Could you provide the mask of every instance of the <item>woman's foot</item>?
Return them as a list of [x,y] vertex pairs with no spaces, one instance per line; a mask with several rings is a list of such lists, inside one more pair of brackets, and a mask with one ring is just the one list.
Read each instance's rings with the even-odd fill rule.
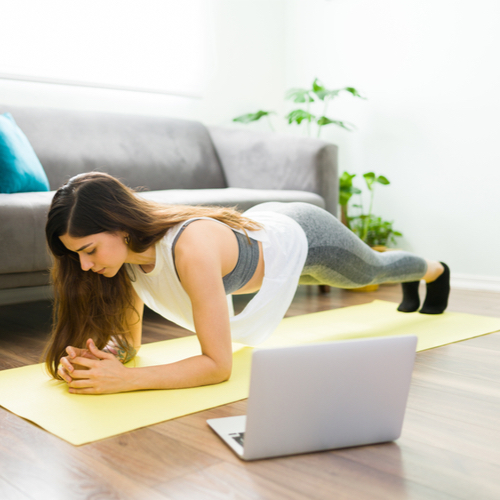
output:
[[403,296],[403,300],[397,309],[399,311],[408,313],[417,311],[420,305],[419,290],[419,285],[420,281],[410,282],[402,283]]
[[426,289],[427,287],[426,297],[422,308],[419,312],[423,314],[442,314],[447,307],[450,290],[450,271],[448,266],[444,262],[439,262],[443,269],[441,273],[437,277],[432,280],[427,281]]
[[427,264],[427,270],[425,274],[422,278],[426,283],[430,283],[435,281],[439,276],[441,276],[445,269],[443,263],[436,261],[432,261],[426,260]]

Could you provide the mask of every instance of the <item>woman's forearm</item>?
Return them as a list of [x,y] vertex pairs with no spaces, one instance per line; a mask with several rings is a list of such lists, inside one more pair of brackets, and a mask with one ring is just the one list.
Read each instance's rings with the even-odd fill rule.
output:
[[231,353],[218,360],[206,355],[200,355],[185,359],[169,364],[147,367],[130,368],[123,365],[114,354],[98,350],[92,339],[88,339],[87,345],[91,358],[75,353],[70,349],[68,357],[60,359],[65,371],[61,375],[68,384],[70,393],[79,394],[104,394],[152,389],[167,389],[184,388],[214,384],[222,382],[228,379],[231,373],[232,357]]
[[231,367],[224,367],[218,366],[214,360],[205,355],[199,355],[181,360],[170,364],[147,367],[127,368],[124,382],[126,386],[125,391],[129,391],[151,389],[169,389],[184,388],[215,384],[228,380],[231,373]]

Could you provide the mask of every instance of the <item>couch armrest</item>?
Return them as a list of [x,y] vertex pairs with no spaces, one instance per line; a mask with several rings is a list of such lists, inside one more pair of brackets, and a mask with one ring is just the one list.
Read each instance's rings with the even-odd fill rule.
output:
[[287,135],[217,127],[207,127],[224,172],[228,187],[234,187],[262,189],[298,190],[312,192],[324,197],[326,210],[337,216],[338,192],[337,146],[321,140]]

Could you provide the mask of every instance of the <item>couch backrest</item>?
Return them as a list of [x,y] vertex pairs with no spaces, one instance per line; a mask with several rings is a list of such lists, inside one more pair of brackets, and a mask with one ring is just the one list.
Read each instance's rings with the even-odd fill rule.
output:
[[103,171],[120,178],[129,186],[134,188],[141,186],[151,190],[172,189],[222,188],[227,187],[222,170],[206,127],[199,122],[158,117],[111,114],[91,112],[19,107],[0,105],[0,113],[10,112],[31,143],[45,170],[52,190],[56,189],[73,175],[94,170]]

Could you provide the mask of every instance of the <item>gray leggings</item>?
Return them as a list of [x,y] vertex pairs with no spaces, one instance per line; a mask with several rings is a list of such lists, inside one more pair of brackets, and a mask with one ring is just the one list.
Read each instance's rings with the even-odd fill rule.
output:
[[411,253],[402,251],[393,251],[381,253],[373,250],[348,229],[337,219],[328,212],[311,204],[299,202],[286,203],[274,202],[268,202],[258,206],[264,210],[277,212],[287,215],[299,223],[306,233],[308,244],[308,254],[299,283],[304,284],[324,284],[339,288],[354,288],[371,284],[377,284],[385,282],[407,282],[421,280],[427,270],[427,264],[425,260]]

